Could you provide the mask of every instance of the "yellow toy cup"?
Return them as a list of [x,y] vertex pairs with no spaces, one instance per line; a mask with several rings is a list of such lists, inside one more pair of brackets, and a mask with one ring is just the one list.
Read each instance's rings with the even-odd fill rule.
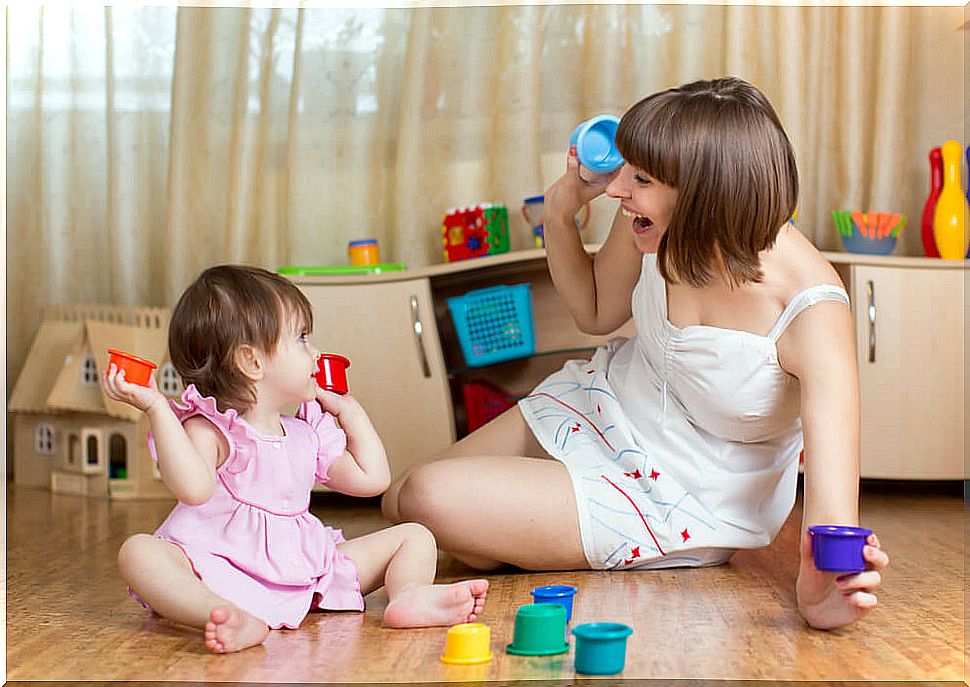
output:
[[475,664],[489,662],[493,657],[490,648],[490,627],[481,623],[463,623],[449,628],[446,639],[446,644],[444,653],[441,657],[442,662],[450,664]]

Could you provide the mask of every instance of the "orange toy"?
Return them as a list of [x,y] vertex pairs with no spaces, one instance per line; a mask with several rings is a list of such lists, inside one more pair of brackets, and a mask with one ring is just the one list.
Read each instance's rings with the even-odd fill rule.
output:
[[148,386],[152,370],[156,368],[156,364],[150,361],[116,349],[107,349],[110,356],[109,364],[115,364],[119,371],[125,371],[125,381],[142,386]]

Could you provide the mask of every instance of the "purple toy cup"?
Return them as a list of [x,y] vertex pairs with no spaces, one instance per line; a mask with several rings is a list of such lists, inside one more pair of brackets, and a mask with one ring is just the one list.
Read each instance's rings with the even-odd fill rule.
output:
[[868,536],[873,533],[870,529],[859,527],[827,525],[815,525],[808,528],[812,538],[812,550],[815,567],[821,571],[837,573],[856,573],[865,570],[866,564],[862,552]]

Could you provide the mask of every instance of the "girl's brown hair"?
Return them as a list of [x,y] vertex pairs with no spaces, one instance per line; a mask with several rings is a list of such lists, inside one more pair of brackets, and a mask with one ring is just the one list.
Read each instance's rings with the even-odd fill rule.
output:
[[633,106],[621,119],[616,137],[617,148],[629,164],[679,191],[669,227],[659,243],[657,265],[666,280],[681,280],[697,288],[710,282],[719,257],[733,286],[763,279],[758,253],[772,246],[781,227],[791,218],[798,198],[798,174],[792,146],[772,105],[757,88],[739,78],[727,77],[709,81],[699,81],[648,96]]
[[242,414],[256,402],[254,385],[238,370],[234,357],[239,345],[249,345],[269,354],[273,353],[287,325],[292,324],[309,332],[313,326],[312,309],[304,294],[292,283],[279,275],[257,267],[241,265],[221,265],[206,269],[183,293],[175,307],[169,326],[168,345],[172,363],[186,385],[194,384],[202,395],[214,397],[221,412],[231,408]]

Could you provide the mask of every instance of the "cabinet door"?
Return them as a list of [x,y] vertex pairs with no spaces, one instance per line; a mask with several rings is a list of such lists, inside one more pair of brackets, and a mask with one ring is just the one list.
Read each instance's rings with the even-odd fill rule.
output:
[[300,285],[313,306],[314,322],[313,343],[323,351],[337,353],[349,357],[348,381],[350,392],[362,403],[385,444],[393,476],[397,477],[413,464],[423,462],[455,440],[455,432],[451,397],[427,279],[409,281],[347,285]]
[[910,479],[964,479],[964,392],[965,386],[964,269],[926,269],[855,265],[852,269],[853,308],[855,315],[861,386],[861,470],[864,477]]

